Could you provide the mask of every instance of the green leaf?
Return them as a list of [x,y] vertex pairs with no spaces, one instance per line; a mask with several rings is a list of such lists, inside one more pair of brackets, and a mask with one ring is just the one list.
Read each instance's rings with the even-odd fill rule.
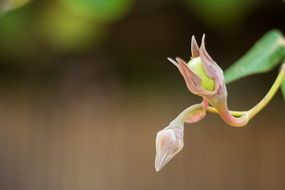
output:
[[257,41],[249,51],[242,57],[232,65],[224,72],[226,84],[247,76],[249,75],[268,72],[278,65],[285,56],[285,39],[280,31],[276,30],[272,30],[265,34],[261,39]]

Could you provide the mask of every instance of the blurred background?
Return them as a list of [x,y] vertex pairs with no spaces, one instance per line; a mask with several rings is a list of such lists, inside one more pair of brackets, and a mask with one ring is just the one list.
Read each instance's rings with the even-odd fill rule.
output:
[[[206,33],[206,46],[211,56],[225,69],[242,55],[267,31],[276,28],[285,33],[285,3],[281,0],[95,0],[0,0],[0,190],[7,190],[158,190],[188,189],[203,190],[234,190],[247,189],[254,190],[285,190],[285,106],[280,92],[274,97],[273,101],[244,128],[231,128],[215,115],[210,114],[201,122],[186,126],[184,149],[157,174],[154,168],[155,147],[154,142],[156,132],[167,125],[181,110],[201,100],[190,93],[178,71],[165,57],[179,56],[187,60],[190,56],[190,38],[194,33],[200,43],[201,34]],[[276,76],[278,68],[269,73],[250,77],[233,83],[228,86],[230,108],[234,110],[246,110],[258,102],[266,93]]]

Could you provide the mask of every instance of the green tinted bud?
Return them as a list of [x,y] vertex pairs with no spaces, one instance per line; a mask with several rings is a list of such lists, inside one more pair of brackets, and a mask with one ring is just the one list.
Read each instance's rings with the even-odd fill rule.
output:
[[187,65],[189,69],[197,75],[201,80],[201,86],[207,90],[209,91],[213,91],[215,88],[215,81],[207,75],[203,66],[203,63],[200,57],[195,57],[190,60]]

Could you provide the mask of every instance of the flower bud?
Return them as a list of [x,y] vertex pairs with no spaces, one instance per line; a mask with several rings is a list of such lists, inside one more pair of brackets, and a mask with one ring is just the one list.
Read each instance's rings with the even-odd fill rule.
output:
[[156,147],[155,168],[157,172],[179,152],[181,151],[184,145],[183,138],[184,128],[183,124],[182,124],[178,126],[172,125],[170,123],[170,125],[158,132],[156,136]]
[[203,35],[201,45],[199,48],[194,36],[192,36],[191,47],[191,51],[192,55],[191,60],[187,63],[183,60],[179,58],[176,58],[176,61],[170,58],[167,59],[174,64],[178,68],[184,79],[188,88],[192,93],[202,97],[204,102],[211,105],[216,108],[220,115],[224,120],[224,121],[233,126],[242,126],[246,125],[248,121],[248,117],[247,115],[237,118],[233,117],[229,112],[227,104],[227,90],[225,85],[223,72],[221,68],[217,64],[209,55],[205,48],[205,35]]
[[158,132],[156,136],[156,148],[155,167],[156,171],[158,171],[167,163],[179,152],[182,150],[184,144],[183,140],[184,132],[184,123],[192,123],[197,122],[205,117],[206,113],[203,103],[199,104],[196,104],[191,106],[187,108],[183,111],[172,121],[170,123],[168,126]]
[[203,97],[206,96],[214,96],[218,91],[223,93],[225,90],[219,88],[223,88],[224,81],[223,72],[222,70],[208,54],[205,48],[205,35],[203,35],[201,44],[200,49],[198,46],[194,36],[192,36],[191,47],[192,56],[188,64],[183,60],[179,58],[176,58],[176,61],[170,58],[167,59],[174,64],[178,68],[184,79],[188,88],[192,93]]

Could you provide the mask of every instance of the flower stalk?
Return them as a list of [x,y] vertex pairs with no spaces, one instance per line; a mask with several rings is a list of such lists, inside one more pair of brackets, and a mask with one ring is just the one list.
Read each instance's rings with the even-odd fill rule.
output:
[[[233,111],[229,110],[229,112],[232,116],[236,117],[240,117],[246,114],[248,114],[249,120],[251,119],[258,113],[269,103],[276,93],[280,87],[282,83],[285,79],[285,63],[283,63],[283,64],[278,75],[270,89],[261,101],[255,106],[249,110],[247,111]],[[217,109],[211,106],[207,107],[207,109],[208,113],[209,112],[218,114],[219,113]]]

